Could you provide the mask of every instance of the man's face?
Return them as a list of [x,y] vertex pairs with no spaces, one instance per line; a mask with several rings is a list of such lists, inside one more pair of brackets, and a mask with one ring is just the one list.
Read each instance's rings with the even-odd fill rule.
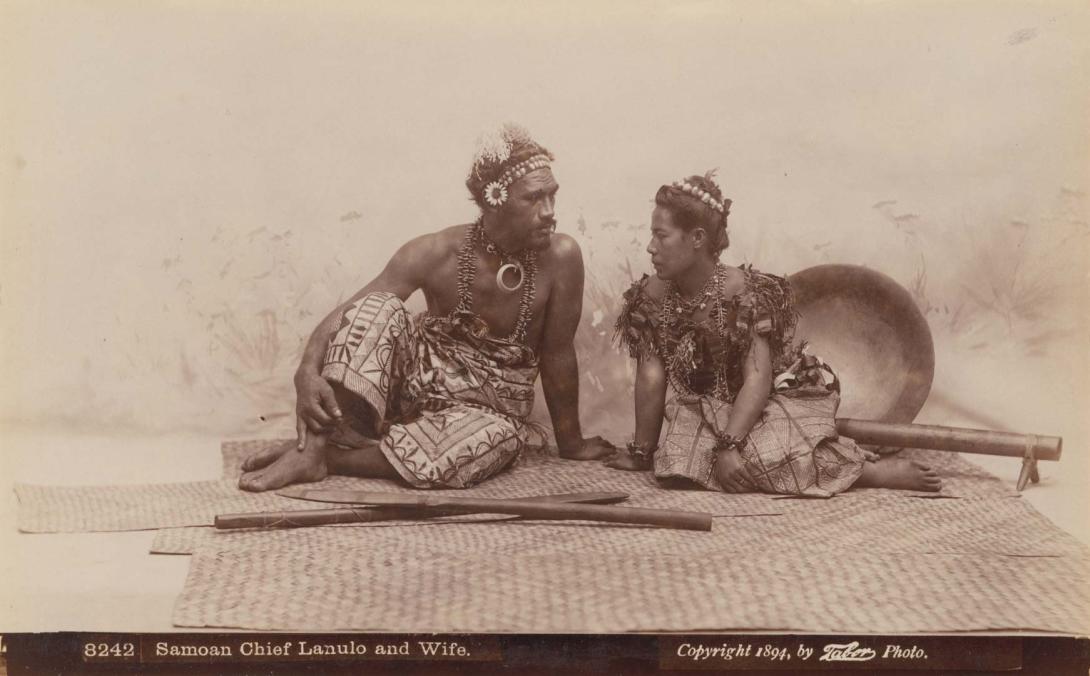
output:
[[502,227],[516,244],[518,248],[531,248],[541,250],[549,247],[552,233],[556,226],[554,209],[556,196],[559,186],[549,168],[545,167],[530,172],[509,187],[508,199],[500,208],[498,212]]
[[651,256],[653,266],[659,279],[671,280],[694,264],[701,250],[695,247],[693,236],[674,223],[672,212],[663,207],[657,205],[652,214],[651,239],[646,249]]

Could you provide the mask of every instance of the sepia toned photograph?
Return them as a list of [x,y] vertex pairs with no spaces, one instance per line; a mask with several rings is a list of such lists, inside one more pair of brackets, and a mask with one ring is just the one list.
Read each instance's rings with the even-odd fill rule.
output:
[[[79,644],[79,659],[506,660],[505,635],[659,636],[659,667],[821,668],[831,662],[866,662],[875,669],[939,668],[925,637],[1086,637],[1090,632],[1090,125],[1090,8],[1084,2],[711,2],[465,3],[13,0],[0,3],[0,478],[0,635],[73,632],[137,637]],[[749,634],[832,637],[798,649],[743,640]]]

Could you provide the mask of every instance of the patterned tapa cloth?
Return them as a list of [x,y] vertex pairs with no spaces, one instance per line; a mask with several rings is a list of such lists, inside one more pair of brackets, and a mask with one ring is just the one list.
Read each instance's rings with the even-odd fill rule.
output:
[[489,336],[486,324],[472,312],[456,312],[448,316],[411,316],[400,299],[389,293],[371,293],[348,307],[339,328],[330,340],[322,371],[323,377],[366,402],[381,421],[378,430],[367,407],[345,407],[345,420],[331,439],[336,444],[351,446],[360,443],[360,434],[381,436],[379,448],[403,479],[416,488],[467,488],[509,466],[528,443],[531,430],[525,421],[532,408],[538,367],[535,355],[528,347]]
[[[654,458],[654,475],[660,479],[685,479],[711,490],[723,490],[714,474],[715,449],[726,428],[733,400],[742,384],[742,363],[756,334],[767,338],[781,391],[771,394],[767,405],[748,435],[740,455],[746,469],[757,485],[752,489],[772,493],[826,497],[848,489],[860,476],[867,456],[852,440],[837,435],[834,419],[840,397],[835,376],[826,384],[824,364],[790,345],[795,319],[792,293],[785,279],[742,268],[746,280],[742,290],[728,305],[729,317],[720,336],[713,321],[665,324],[661,317],[661,303],[647,292],[647,275],[625,292],[625,305],[617,322],[617,335],[635,359],[657,354],[671,375],[670,383],[681,383],[688,391],[679,392],[666,406],[667,431]],[[708,393],[717,368],[731,388],[725,401]]]

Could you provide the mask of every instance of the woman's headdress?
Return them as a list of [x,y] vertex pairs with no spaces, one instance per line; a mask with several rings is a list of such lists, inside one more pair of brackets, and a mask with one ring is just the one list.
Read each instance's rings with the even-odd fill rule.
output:
[[[714,209],[724,216],[728,215],[732,200],[725,198],[719,199],[703,188],[692,181],[693,177],[673,181],[673,186]],[[714,180],[716,169],[706,172],[703,178],[722,196],[722,191]]]

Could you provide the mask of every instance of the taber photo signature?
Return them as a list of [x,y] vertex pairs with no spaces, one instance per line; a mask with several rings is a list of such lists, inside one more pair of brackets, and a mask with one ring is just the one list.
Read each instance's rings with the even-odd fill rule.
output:
[[823,653],[818,661],[839,662],[860,662],[872,660],[876,655],[876,650],[869,648],[861,648],[858,641],[854,641],[844,644],[826,644],[823,649]]

